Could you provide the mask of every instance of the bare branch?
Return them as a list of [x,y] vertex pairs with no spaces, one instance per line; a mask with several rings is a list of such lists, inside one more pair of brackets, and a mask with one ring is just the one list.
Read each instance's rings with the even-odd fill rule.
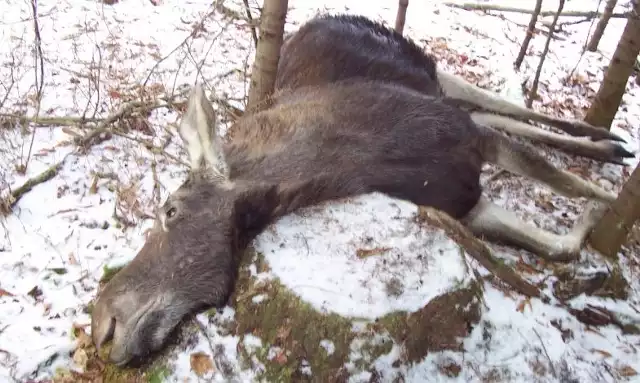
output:
[[539,64],[536,71],[531,89],[526,103],[527,107],[531,108],[533,103],[534,99],[537,95],[538,86],[541,73],[544,62],[548,53],[550,44],[557,21],[561,13],[564,6],[565,0],[559,0],[558,10],[554,17],[552,24],[550,28],[549,35],[546,40],[544,48],[540,58]]
[[243,0],[248,21],[249,21],[250,27],[251,32],[254,43],[254,47],[257,47],[258,43],[258,38],[255,25],[254,19],[253,19],[250,7],[249,2],[248,0]]
[[[536,27],[537,20],[540,13],[542,4],[542,0],[536,0],[536,5],[531,17],[524,40],[523,41],[518,55],[515,61],[515,68],[519,70],[528,49],[529,43],[532,38],[535,31]],[[554,32],[552,29],[550,35]]]
[[[34,40],[35,47],[34,52],[35,64],[34,68],[35,72],[36,94],[36,111],[35,115],[39,115],[40,108],[42,97],[42,92],[44,84],[44,61],[41,44],[41,39],[38,15],[37,0],[31,0],[31,5],[33,14]],[[35,129],[32,133],[28,151],[25,161],[21,163],[17,171],[24,174],[26,172],[31,155],[35,139]]]

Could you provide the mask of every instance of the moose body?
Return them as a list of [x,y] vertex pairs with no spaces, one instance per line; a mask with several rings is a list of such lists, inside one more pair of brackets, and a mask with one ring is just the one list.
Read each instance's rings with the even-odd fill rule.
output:
[[[471,112],[472,119],[476,122],[561,149],[571,154],[583,156],[600,161],[623,164],[625,159],[635,155],[614,141],[625,141],[606,129],[592,126],[582,121],[563,119],[539,113],[503,99],[439,68],[435,57],[426,53],[410,39],[379,23],[359,15],[322,15],[308,21],[283,41],[276,80],[276,89],[292,89],[302,86],[321,85],[347,79],[359,78],[396,83],[435,97],[444,98]],[[568,136],[541,129],[525,122],[527,120],[544,123],[565,131],[572,136]]]
[[[218,135],[214,110],[200,86],[194,88],[178,128],[192,163],[188,178],[167,200],[157,213],[155,224],[137,256],[109,281],[96,300],[92,316],[92,337],[97,348],[113,339],[109,360],[121,365],[161,348],[169,334],[185,316],[205,308],[225,305],[234,288],[241,254],[250,241],[276,219],[300,208],[331,200],[375,192],[439,209],[458,219],[477,235],[522,247],[551,260],[570,260],[579,254],[585,235],[595,222],[596,214],[575,225],[571,233],[563,235],[548,232],[526,223],[483,197],[479,179],[483,163],[490,162],[539,181],[565,195],[609,202],[615,199],[614,195],[570,173],[555,168],[528,146],[514,141],[491,128],[476,123],[470,114],[442,99],[394,82],[353,78],[334,82],[282,89],[275,96],[269,109],[237,119],[232,129],[234,138],[223,144]],[[593,205],[595,213],[601,211],[600,206]]]

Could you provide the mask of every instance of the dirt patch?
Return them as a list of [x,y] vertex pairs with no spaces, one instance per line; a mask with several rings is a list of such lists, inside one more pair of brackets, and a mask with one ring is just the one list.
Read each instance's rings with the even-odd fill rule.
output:
[[628,296],[629,285],[618,266],[615,266],[609,273],[601,271],[587,274],[578,272],[572,267],[556,270],[555,274],[558,279],[553,286],[553,292],[555,297],[562,300],[569,300],[584,293],[585,295],[623,300],[627,300]]
[[476,282],[472,282],[469,286],[443,294],[433,299],[424,308],[412,313],[395,313],[384,317],[379,320],[391,334],[396,342],[403,345],[405,361],[412,363],[418,362],[431,352],[447,350],[462,351],[462,339],[469,335],[473,327],[480,320],[481,314],[480,300],[482,292],[481,288]]

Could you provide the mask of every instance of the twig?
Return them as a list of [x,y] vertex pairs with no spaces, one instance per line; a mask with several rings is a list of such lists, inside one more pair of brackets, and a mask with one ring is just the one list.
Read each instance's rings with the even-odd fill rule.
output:
[[255,23],[252,16],[250,7],[249,2],[248,0],[243,0],[248,21],[249,21],[250,27],[251,32],[254,43],[254,48],[257,47],[258,43],[258,38],[256,30]]
[[549,355],[546,347],[541,337],[538,332],[534,327],[533,329],[534,333],[535,333],[539,340],[543,350],[548,360],[552,375],[557,378],[557,376],[555,368],[551,359]]
[[419,209],[418,219],[430,224],[438,227],[444,230],[446,234],[464,248],[467,253],[475,259],[490,272],[498,278],[510,286],[516,291],[526,296],[531,297],[545,298],[537,287],[522,279],[513,269],[498,261],[493,255],[491,250],[482,241],[478,239],[465,227],[459,222],[447,214],[434,208],[422,206]]
[[204,21],[214,13],[216,8],[218,5],[218,0],[209,7],[215,9],[211,11],[208,11],[192,29],[188,36],[187,36],[173,49],[165,56],[158,60],[150,70],[145,80],[142,84],[142,88],[146,87],[146,85],[155,71],[159,67],[161,63],[165,61],[186,44],[190,39],[196,35],[199,30],[201,30]]
[[[565,78],[567,81],[570,80],[573,75],[577,69],[583,57],[586,52],[587,46],[589,44],[589,40],[588,37],[591,33],[595,19],[596,18],[591,18],[593,19],[584,19],[591,22],[589,26],[589,28],[587,32],[587,40],[585,40],[585,43],[578,59],[575,65]],[[596,9],[599,9],[602,0],[599,0]]]
[[32,124],[38,126],[60,126],[79,125],[87,123],[97,123],[103,121],[103,119],[97,118],[84,118],[79,116],[52,117],[33,115],[35,116],[26,116],[15,114],[0,114],[0,119],[8,122],[12,122],[22,124]]
[[533,82],[532,87],[529,93],[529,96],[526,102],[526,106],[531,109],[533,102],[534,98],[536,97],[541,73],[544,62],[548,53],[550,44],[555,28],[558,19],[561,13],[564,6],[564,0],[559,0],[558,8],[550,28],[549,29],[549,36],[548,36],[542,53],[540,59],[534,78]]
[[[35,79],[37,91],[36,92],[36,116],[39,114],[42,97],[42,92],[44,84],[44,61],[41,44],[41,38],[38,17],[37,0],[31,0],[33,15],[35,46],[34,54],[35,56],[35,64],[34,68],[35,72]],[[35,129],[32,133],[26,160],[21,165],[17,172],[24,173],[26,172],[31,155],[35,139]]]
[[92,130],[87,134],[80,138],[78,144],[85,146],[98,136],[104,133],[114,133],[109,129],[109,125],[121,119],[126,115],[136,111],[150,110],[156,108],[167,107],[171,104],[165,104],[154,101],[150,103],[143,103],[139,101],[133,101],[127,104],[126,104],[113,114],[103,120]]
[[529,43],[532,38],[535,31],[536,27],[537,20],[540,13],[542,4],[542,0],[536,0],[536,5],[531,17],[524,40],[523,41],[518,55],[515,61],[515,69],[519,70],[528,49]]
[[15,56],[12,50],[11,53],[11,63],[9,64],[10,68],[10,77],[11,81],[8,87],[3,85],[5,89],[5,95],[0,103],[0,109],[1,111],[10,94],[16,82],[15,79],[14,71],[16,66],[15,57]]
[[50,180],[57,175],[68,155],[68,153],[62,160],[56,163],[41,173],[32,178],[28,179],[23,185],[14,190],[6,197],[0,200],[0,212],[4,215],[9,214],[17,203],[22,197],[36,186]]
[[[466,3],[459,3],[445,2],[444,5],[455,8],[463,9],[465,10],[494,11],[529,14],[533,13],[533,10],[522,8],[488,4]],[[592,12],[576,11],[568,11],[561,14],[562,17],[585,17],[591,19],[599,17],[603,14],[596,11]],[[557,15],[557,11],[548,10],[540,12],[539,17],[545,17]],[[627,18],[628,14],[626,11],[622,13],[612,13],[611,18]]]

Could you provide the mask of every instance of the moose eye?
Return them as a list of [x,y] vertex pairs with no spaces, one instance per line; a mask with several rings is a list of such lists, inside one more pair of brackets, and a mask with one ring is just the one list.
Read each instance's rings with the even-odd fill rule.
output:
[[169,207],[166,211],[166,217],[169,218],[173,218],[177,213],[177,208],[173,207]]

